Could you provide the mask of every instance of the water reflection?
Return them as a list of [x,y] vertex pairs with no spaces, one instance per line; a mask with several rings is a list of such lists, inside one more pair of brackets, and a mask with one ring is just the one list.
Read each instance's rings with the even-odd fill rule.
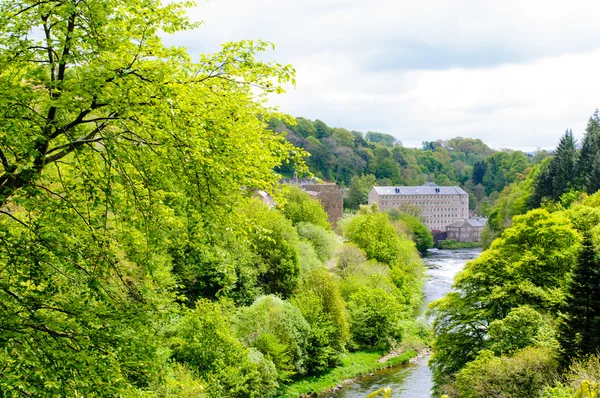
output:
[[[332,398],[364,398],[371,392],[383,387],[389,386],[393,389],[392,397],[411,398],[431,398],[430,391],[433,385],[431,373],[427,365],[428,358],[423,358],[415,364],[389,369],[384,369],[376,372],[370,376],[366,376],[355,383],[347,386],[336,392],[325,395]],[[452,250],[434,250],[429,251],[428,255],[423,259],[427,269],[426,273],[427,278],[424,290],[425,297],[422,306],[417,310],[417,315],[422,316],[430,302],[441,298],[451,290],[454,276],[463,268],[467,261],[476,258],[482,250],[476,249]]]

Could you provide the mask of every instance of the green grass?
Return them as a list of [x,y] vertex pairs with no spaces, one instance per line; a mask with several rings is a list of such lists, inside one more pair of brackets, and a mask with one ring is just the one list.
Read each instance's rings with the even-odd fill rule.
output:
[[415,351],[410,350],[394,358],[390,359],[383,364],[376,361],[383,356],[384,352],[360,351],[347,354],[341,360],[342,364],[323,375],[307,377],[297,381],[286,388],[286,390],[279,396],[290,398],[300,397],[310,393],[314,394],[323,392],[332,388],[344,380],[367,374],[379,369],[396,366],[408,363],[409,360],[417,354]]
[[453,240],[442,240],[438,242],[436,246],[440,249],[456,249],[471,248],[482,247],[482,243],[480,242],[460,242]]

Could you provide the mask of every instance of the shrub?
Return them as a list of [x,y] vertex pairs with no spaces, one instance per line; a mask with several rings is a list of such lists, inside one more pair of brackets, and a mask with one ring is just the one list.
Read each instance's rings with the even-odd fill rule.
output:
[[286,381],[294,374],[306,372],[308,337],[310,333],[310,326],[304,318],[300,310],[290,303],[273,296],[264,296],[259,298],[249,307],[239,308],[235,322],[237,335],[246,346],[256,348],[275,363],[281,380]]
[[490,397],[504,397],[508,398],[535,397],[539,396],[552,381],[558,368],[558,364],[552,352],[546,349],[533,347],[528,347],[510,356],[495,357],[491,351],[486,350],[482,351],[477,359],[469,363],[457,374],[455,386],[459,396],[467,398]]
[[331,225],[329,224],[327,214],[320,203],[300,188],[293,186],[289,186],[289,190],[285,196],[286,202],[282,209],[284,215],[295,225],[301,222],[307,222],[321,227],[327,229],[331,229]]
[[297,250],[299,255],[299,262],[301,273],[301,275],[305,275],[312,270],[317,268],[323,265],[323,263],[318,257],[316,253],[313,245],[309,242],[305,240],[300,240],[296,245]]
[[369,259],[375,259],[380,262],[387,264],[391,264],[397,259],[400,254],[400,239],[397,234],[387,215],[383,213],[375,213],[371,214],[361,214],[353,218],[351,222],[345,227],[345,237],[347,241],[353,243],[364,251]]
[[177,324],[172,327],[168,334],[173,359],[177,362],[184,364],[197,373],[207,383],[206,394],[210,397],[271,397],[275,395],[278,385],[275,375],[267,370],[275,368],[268,359],[259,360],[246,348],[236,338],[230,327],[231,320],[224,313],[220,305],[203,299],[198,301],[195,309],[185,310],[184,314]]
[[345,351],[345,346],[349,339],[349,329],[345,302],[341,295],[338,287],[328,271],[322,267],[312,271],[301,280],[296,293],[291,299],[292,303],[299,308],[311,327],[308,352],[308,366],[311,372],[321,372],[337,364],[339,355]]
[[266,294],[278,294],[285,297],[292,293],[296,286],[300,275],[300,267],[298,261],[298,253],[296,247],[299,239],[296,231],[292,224],[278,210],[270,209],[260,201],[253,199],[240,206],[239,211],[240,216],[245,217],[254,228],[248,236],[253,251],[256,255],[255,259],[257,268],[259,273],[258,278],[259,286]]
[[339,274],[343,276],[348,273],[352,273],[356,268],[361,266],[367,261],[364,251],[355,245],[351,243],[344,243],[338,251],[336,266],[335,271]]
[[380,288],[375,288],[361,287],[357,292],[352,295],[348,304],[351,322],[351,331],[354,341],[363,346],[382,348],[390,348],[394,343],[395,339],[399,337],[399,323],[402,318],[403,309],[397,302],[395,297],[386,291]]
[[295,225],[300,237],[305,239],[312,244],[319,259],[324,262],[331,258],[338,244],[338,239],[335,233],[331,231],[310,223],[302,222]]

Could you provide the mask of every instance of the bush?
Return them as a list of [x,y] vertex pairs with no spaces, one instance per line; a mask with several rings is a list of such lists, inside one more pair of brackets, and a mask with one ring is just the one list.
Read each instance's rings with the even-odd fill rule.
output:
[[375,259],[380,262],[387,264],[391,264],[397,259],[400,254],[400,239],[397,234],[387,215],[383,213],[375,213],[373,214],[361,214],[353,218],[345,228],[345,237],[347,241],[353,243],[364,251],[369,259]]
[[308,339],[310,332],[310,326],[304,318],[300,310],[290,303],[273,296],[264,296],[257,299],[252,306],[239,309],[235,321],[236,332],[241,341],[247,346],[256,348],[268,358],[273,361],[279,372],[279,379],[286,382],[293,375],[297,373],[304,374],[306,370]]
[[260,201],[253,199],[240,206],[239,211],[240,216],[245,217],[254,228],[248,237],[255,255],[256,267],[259,273],[258,278],[259,287],[267,294],[276,294],[286,297],[291,294],[296,287],[300,274],[300,267],[298,260],[297,246],[299,239],[296,231],[292,224],[279,211],[269,208]]
[[300,240],[296,245],[297,250],[299,255],[299,266],[300,264],[301,275],[305,275],[311,271],[323,265],[323,263],[318,257],[316,253],[313,245],[309,242],[305,240]]
[[212,303],[206,300],[199,300],[195,309],[191,310],[185,310],[184,315],[168,334],[173,359],[177,362],[184,364],[197,373],[207,383],[206,394],[210,397],[271,397],[275,395],[278,387],[276,376],[273,371],[274,365],[268,359],[259,359],[240,343],[230,328],[231,319],[226,316],[218,303]]
[[327,229],[331,229],[331,225],[329,224],[327,214],[320,203],[300,188],[293,186],[289,186],[289,190],[285,196],[286,202],[282,209],[284,215],[295,225],[301,222],[307,222],[321,227]]
[[309,370],[314,373],[323,371],[337,364],[339,355],[345,352],[345,346],[349,339],[349,328],[347,318],[346,305],[335,282],[327,270],[323,268],[319,268],[312,271],[302,279],[295,295],[291,298],[291,302],[298,307],[311,327],[308,361]]
[[386,291],[380,288],[375,288],[361,287],[358,291],[351,296],[348,306],[351,322],[351,331],[353,339],[356,343],[364,346],[388,349],[394,344],[396,338],[400,337],[399,334],[400,327],[399,323],[402,318],[403,309],[397,302],[395,297]]
[[511,356],[494,357],[491,351],[483,350],[477,359],[469,363],[456,376],[455,388],[461,398],[496,397],[516,398],[529,397],[538,397],[552,381],[558,368],[558,364],[552,352],[546,349],[533,347],[528,347]]
[[414,216],[393,207],[385,212],[390,216],[390,220],[393,221],[397,229],[407,234],[410,239],[414,241],[417,249],[422,254],[426,253],[427,249],[432,248],[434,243],[432,233],[422,222],[418,217]]
[[335,233],[331,231],[310,223],[302,222],[295,225],[300,237],[305,239],[312,244],[319,259],[324,262],[331,258],[338,244],[338,239]]
[[335,270],[338,274],[343,276],[348,273],[352,273],[355,269],[365,264],[367,260],[364,251],[355,245],[351,243],[344,243],[338,251],[336,266]]

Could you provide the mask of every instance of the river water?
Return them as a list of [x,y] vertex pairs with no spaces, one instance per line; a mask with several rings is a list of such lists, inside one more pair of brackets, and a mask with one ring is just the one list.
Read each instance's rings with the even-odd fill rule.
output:
[[[347,386],[333,393],[328,394],[327,397],[336,398],[364,398],[370,393],[384,387],[389,387],[393,389],[392,397],[413,398],[431,398],[430,391],[433,385],[431,372],[427,365],[428,358],[423,358],[415,364],[380,370],[371,375],[360,378],[357,382]],[[434,250],[429,251],[428,255],[423,260],[427,268],[426,273],[427,277],[424,289],[424,300],[417,313],[418,316],[423,316],[428,304],[445,296],[451,289],[454,277],[464,266],[466,262],[477,257],[482,252],[478,249],[452,250]]]

